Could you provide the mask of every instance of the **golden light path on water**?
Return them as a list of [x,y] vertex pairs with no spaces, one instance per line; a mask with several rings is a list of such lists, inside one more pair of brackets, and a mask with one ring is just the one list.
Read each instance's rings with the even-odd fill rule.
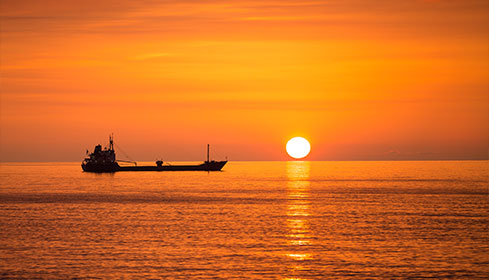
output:
[[[309,161],[289,161],[286,166],[288,179],[287,188],[287,223],[288,229],[287,240],[292,250],[287,253],[287,257],[295,261],[288,270],[295,275],[301,271],[308,270],[306,260],[311,260],[315,257],[304,248],[311,245],[312,234],[309,228],[307,217],[310,216],[310,203],[309,199],[310,185],[309,177],[310,165]],[[302,279],[300,278],[285,278],[288,279]]]

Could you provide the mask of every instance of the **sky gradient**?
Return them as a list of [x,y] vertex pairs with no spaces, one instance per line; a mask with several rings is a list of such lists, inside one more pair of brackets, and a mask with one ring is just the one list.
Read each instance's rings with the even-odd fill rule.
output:
[[139,160],[204,160],[207,142],[217,151],[216,160],[228,156],[230,160],[288,160],[285,145],[288,139],[300,135],[311,142],[310,160],[488,159],[489,134],[489,1],[362,1],[358,0],[304,1],[14,1],[0,0],[0,161],[81,161],[86,150],[99,143],[107,143],[109,133],[114,133],[116,143],[132,158]]

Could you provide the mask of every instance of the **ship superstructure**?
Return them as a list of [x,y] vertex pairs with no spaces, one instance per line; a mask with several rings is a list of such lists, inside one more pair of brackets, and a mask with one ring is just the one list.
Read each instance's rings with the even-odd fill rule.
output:
[[96,145],[92,153],[87,153],[88,157],[83,160],[82,164],[82,170],[89,172],[113,172],[117,171],[120,167],[116,160],[116,156],[114,148],[113,139],[112,134],[109,138],[109,146],[102,149],[102,145]]

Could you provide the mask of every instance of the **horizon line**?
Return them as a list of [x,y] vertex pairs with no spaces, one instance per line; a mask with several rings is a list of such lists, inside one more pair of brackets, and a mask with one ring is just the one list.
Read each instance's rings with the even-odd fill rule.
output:
[[[489,161],[489,158],[485,159],[380,159],[346,160],[228,160],[228,162],[400,162],[407,161],[411,162],[420,161]],[[79,163],[79,161],[1,161],[0,159],[0,164],[7,163]],[[167,162],[201,162],[201,160],[172,160],[170,161],[164,161]],[[152,162],[155,160],[141,160],[135,162]]]

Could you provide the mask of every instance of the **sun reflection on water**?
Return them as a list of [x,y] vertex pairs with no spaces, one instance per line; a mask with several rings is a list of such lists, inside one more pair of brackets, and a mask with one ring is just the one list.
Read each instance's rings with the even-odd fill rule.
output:
[[302,279],[300,278],[295,278],[300,271],[308,270],[307,263],[302,262],[313,259],[313,255],[307,250],[307,246],[311,245],[312,237],[307,218],[310,216],[310,184],[309,180],[310,162],[292,161],[287,163],[287,176],[288,180],[287,187],[287,197],[288,201],[286,213],[287,219],[287,229],[288,233],[286,236],[290,250],[285,255],[294,263],[290,265],[289,270],[294,277],[285,279]]
[[304,254],[287,254],[287,256],[295,260],[303,260],[312,259],[312,255],[310,254],[306,254],[302,253]]

